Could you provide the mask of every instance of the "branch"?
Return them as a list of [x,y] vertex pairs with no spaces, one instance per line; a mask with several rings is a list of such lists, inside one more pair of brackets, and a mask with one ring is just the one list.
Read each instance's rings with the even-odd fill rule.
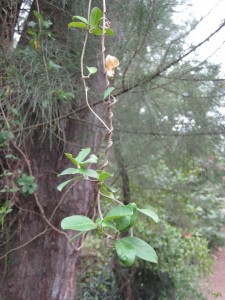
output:
[[178,133],[167,133],[149,132],[137,131],[127,130],[123,130],[115,129],[115,131],[118,131],[123,133],[139,135],[148,135],[164,137],[171,136],[178,137],[193,136],[216,135],[224,135],[225,133],[225,131],[221,131],[203,132],[196,132],[182,133],[176,132]]
[[181,61],[201,46],[222,29],[225,25],[225,21],[223,21],[223,23],[212,33],[206,38],[195,46],[191,47],[191,49],[184,54],[180,56],[176,59],[168,63],[164,66],[160,67],[152,74],[150,74],[148,78],[137,82],[131,86],[129,86],[123,89],[119,92],[115,94],[115,97],[119,96],[126,93],[139,86],[147,82],[149,82],[160,75],[161,75],[161,73],[167,70],[174,65]]

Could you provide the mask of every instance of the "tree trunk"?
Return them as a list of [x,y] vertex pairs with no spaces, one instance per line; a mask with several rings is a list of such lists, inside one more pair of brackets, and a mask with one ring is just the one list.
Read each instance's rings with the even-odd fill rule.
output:
[[[19,208],[13,228],[17,230],[16,236],[7,244],[8,250],[27,243],[30,243],[7,256],[7,269],[1,290],[2,298],[6,300],[16,299],[21,300],[33,299],[50,300],[65,300],[74,299],[75,295],[76,277],[76,264],[79,252],[75,251],[63,235],[51,228],[43,218],[37,204],[37,200],[32,196],[25,198],[21,198],[18,204]],[[50,219],[51,215],[59,202],[60,204],[53,217],[52,222],[56,228],[60,230],[60,222],[64,217],[75,214],[92,215],[95,204],[95,188],[94,184],[88,181],[83,181],[79,183],[66,194],[58,192],[56,188],[59,183],[56,175],[69,165],[63,156],[62,145],[58,148],[56,142],[51,151],[47,137],[43,143],[40,143],[40,130],[35,135],[33,145],[26,147],[27,159],[31,165],[33,173],[37,181],[38,185],[37,197],[43,209],[46,218]],[[75,125],[75,121],[69,120],[67,128],[67,137],[73,135],[75,140],[83,141],[85,146],[92,145],[94,149],[99,146],[101,141],[101,133],[98,129],[95,133],[95,144],[91,141],[92,137],[87,138],[88,134],[86,127],[79,124]],[[65,145],[65,151],[74,155],[78,152],[71,146]],[[80,239],[74,244],[77,248],[80,244]]]
[[125,165],[124,164],[124,160],[121,151],[120,146],[117,141],[117,143],[114,144],[114,148],[115,156],[117,163],[120,177],[121,177],[122,188],[123,194],[123,202],[125,205],[130,203],[131,202],[131,198],[129,182],[129,178],[127,170]]
[[[24,166],[23,172],[28,173],[30,168],[38,186],[36,196],[20,196],[15,204],[9,226],[10,230],[7,234],[8,238],[12,233],[13,237],[7,239],[6,243],[0,243],[0,267],[2,271],[0,277],[0,299],[9,300],[15,299],[20,300],[74,300],[76,292],[76,264],[80,252],[74,249],[61,231],[60,222],[64,217],[76,214],[88,215],[92,218],[95,208],[95,200],[96,196],[95,185],[89,181],[82,181],[78,183],[67,192],[57,192],[56,186],[65,179],[56,176],[67,167],[72,165],[66,160],[63,153],[72,153],[74,157],[82,148],[91,147],[94,153],[98,154],[102,140],[103,132],[95,124],[99,125],[99,121],[86,109],[81,109],[75,116],[84,123],[70,118],[63,119],[61,128],[64,133],[64,143],[56,139],[51,142],[47,134],[44,140],[41,126],[33,130],[33,136],[29,135],[21,146],[12,141],[12,147]],[[103,95],[104,83],[100,70],[99,75],[95,76],[95,85],[99,95]],[[97,114],[102,116],[105,109],[103,103],[94,107]],[[80,108],[85,104],[84,93],[80,95]],[[79,247],[82,239],[76,239],[75,248]],[[72,237],[74,233],[67,234]],[[67,31],[67,19],[65,28]],[[103,69],[99,65],[98,70]],[[62,115],[68,111],[62,111]]]

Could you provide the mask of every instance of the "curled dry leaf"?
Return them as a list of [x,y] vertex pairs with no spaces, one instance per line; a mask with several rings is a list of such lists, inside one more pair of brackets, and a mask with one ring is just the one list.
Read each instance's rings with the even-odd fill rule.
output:
[[116,57],[109,55],[107,55],[105,62],[105,66],[107,73],[108,76],[110,77],[114,77],[116,67],[120,66],[119,65],[119,61]]

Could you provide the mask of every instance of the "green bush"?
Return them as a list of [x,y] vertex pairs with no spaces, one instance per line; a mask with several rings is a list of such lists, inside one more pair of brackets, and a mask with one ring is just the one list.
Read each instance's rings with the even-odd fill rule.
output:
[[206,239],[196,234],[192,235],[191,233],[182,233],[182,230],[163,221],[161,221],[151,232],[146,231],[146,227],[143,222],[139,222],[137,230],[145,236],[151,236],[151,243],[155,248],[159,258],[159,262],[158,266],[148,266],[139,262],[134,282],[137,293],[141,299],[147,299],[150,295],[156,297],[152,299],[201,299],[200,284],[201,280],[205,275],[210,273],[212,261],[208,248],[208,244]]

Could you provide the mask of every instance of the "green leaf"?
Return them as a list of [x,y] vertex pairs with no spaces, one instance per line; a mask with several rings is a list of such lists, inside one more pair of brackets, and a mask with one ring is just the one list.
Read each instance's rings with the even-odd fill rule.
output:
[[116,226],[119,231],[122,232],[128,231],[134,224],[135,221],[137,217],[137,207],[135,203],[131,203],[126,206],[129,207],[132,209],[133,213],[131,216],[126,216],[115,220]]
[[132,227],[131,222],[131,216],[124,216],[126,217],[119,218],[115,220],[117,230],[120,232],[124,232],[129,230]]
[[73,19],[78,19],[84,23],[86,23],[88,26],[88,22],[86,18],[79,16],[73,16],[73,18],[71,19],[75,20]]
[[142,259],[148,261],[155,263],[158,263],[158,259],[156,253],[152,247],[144,241],[138,238],[134,237],[126,237],[122,239],[131,244],[134,248],[137,256]]
[[114,33],[112,29],[111,28],[107,28],[105,32],[106,32],[106,35],[114,35]]
[[[98,27],[98,28],[93,29],[91,30],[90,28],[90,33],[96,35],[98,35],[99,36],[103,34],[103,30],[102,29]],[[106,35],[114,35],[114,33],[111,28],[107,28],[105,31]]]
[[90,148],[84,148],[86,149],[82,149],[77,156],[76,159],[78,162],[78,163],[83,162],[83,160],[87,157],[91,150]]
[[110,228],[116,231],[117,233],[118,231],[116,227],[112,221],[108,220],[103,220],[101,224],[103,228]]
[[105,100],[112,92],[115,88],[113,87],[108,87],[110,88],[106,89],[103,95],[103,100]]
[[95,74],[97,72],[97,68],[95,67],[90,67],[86,66],[87,70],[88,68],[89,75]]
[[39,21],[43,24],[44,21],[43,18],[39,12],[35,10],[33,10],[34,15],[36,16]]
[[29,21],[31,22],[28,22],[28,26],[30,27],[34,27],[38,24],[37,23],[33,21]]
[[90,19],[90,29],[92,30],[98,27],[99,27],[100,21],[101,23],[101,18],[103,17],[103,13],[102,13],[101,9],[100,9],[96,7],[95,7],[91,10]]
[[73,179],[68,180],[64,182],[57,186],[57,190],[61,192],[64,187],[71,182],[74,181],[74,177]]
[[80,174],[85,176],[92,177],[97,179],[99,178],[99,174],[94,170],[90,169],[77,168],[79,169],[73,168],[68,168],[58,175],[59,176],[69,175],[73,175]]
[[131,216],[133,214],[133,210],[131,208],[124,205],[120,205],[110,210],[106,215],[104,219],[105,220],[111,220],[127,216]]
[[138,211],[139,211],[144,214],[148,216],[153,219],[156,223],[158,223],[159,219],[158,215],[153,211],[150,209],[139,209],[138,207]]
[[99,178],[99,174],[94,170],[90,169],[81,169],[80,167],[79,172],[80,170],[80,174],[90,177],[97,179]]
[[120,260],[121,265],[124,267],[129,267],[134,264],[135,258],[135,252],[134,247],[130,243],[125,241],[124,239],[120,239],[115,241],[115,246],[117,254]]
[[99,176],[99,181],[101,182],[110,177],[113,176],[113,175],[107,172],[105,172],[103,171]]
[[126,230],[130,229],[134,224],[134,223],[136,220],[138,214],[137,207],[135,203],[131,203],[126,206],[130,207],[133,211],[133,213],[130,220],[130,224],[128,228]]
[[99,35],[99,36],[103,34],[103,30],[102,29],[98,27],[99,28],[92,29],[91,31],[91,28],[89,32],[92,34]]
[[102,187],[103,185],[107,190],[113,192],[114,194],[117,190],[117,189],[110,186],[105,183],[102,183]]
[[86,232],[87,231],[92,230],[97,228],[97,225],[89,218],[85,216],[78,215],[74,215],[69,217],[64,218],[61,222],[61,226],[63,230],[68,229],[73,230]]
[[66,169],[57,176],[72,175],[80,174],[78,170],[80,169],[72,168],[68,168]]
[[84,168],[89,164],[93,163],[97,163],[98,161],[98,159],[96,155],[92,154],[89,159],[86,160],[81,163],[79,163],[80,167]]
[[114,199],[114,195],[111,191],[107,190],[108,189],[104,186],[100,186],[100,191],[103,197],[105,196],[107,200],[108,198],[108,197],[112,199]]
[[72,22],[68,24],[68,27],[69,29],[73,27],[80,28],[82,28],[87,29],[88,27],[85,23],[81,22]]
[[66,157],[75,165],[78,166],[79,164],[77,160],[78,159],[73,158],[72,154],[68,153],[65,153]]

